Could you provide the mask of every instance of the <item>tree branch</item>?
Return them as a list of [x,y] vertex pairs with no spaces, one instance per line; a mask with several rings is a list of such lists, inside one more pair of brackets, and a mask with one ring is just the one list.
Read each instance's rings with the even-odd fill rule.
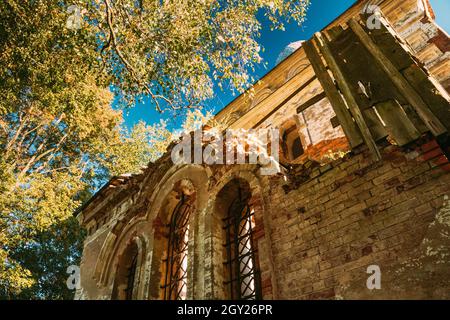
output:
[[173,110],[180,109],[174,105],[173,101],[162,95],[154,94],[150,88],[149,85],[142,82],[134,68],[128,60],[124,56],[118,45],[116,35],[113,28],[113,15],[112,8],[108,0],[103,0],[106,6],[106,10],[107,22],[109,30],[109,37],[106,49],[111,43],[117,55],[133,78],[137,83],[140,86],[147,92],[155,103],[158,112],[162,113],[162,109],[158,100],[161,99],[165,101]]

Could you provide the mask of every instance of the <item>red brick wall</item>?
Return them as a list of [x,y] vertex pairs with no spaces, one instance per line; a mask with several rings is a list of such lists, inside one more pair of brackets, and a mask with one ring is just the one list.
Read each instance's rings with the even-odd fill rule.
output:
[[[433,220],[442,203],[444,195],[450,195],[450,164],[435,140],[419,142],[414,148],[406,150],[387,144],[382,148],[383,162],[373,164],[367,151],[347,156],[324,167],[317,167],[309,173],[310,178],[296,189],[290,191],[285,194],[281,185],[277,187],[271,186],[270,193],[272,237],[272,249],[280,299],[328,299],[340,294],[347,285],[353,282],[360,283],[360,290],[368,290],[365,285],[368,276],[365,272],[368,265],[374,264],[379,265],[382,271],[409,256],[420,244],[428,227]],[[355,297],[363,296],[364,292],[359,293],[351,292]]]

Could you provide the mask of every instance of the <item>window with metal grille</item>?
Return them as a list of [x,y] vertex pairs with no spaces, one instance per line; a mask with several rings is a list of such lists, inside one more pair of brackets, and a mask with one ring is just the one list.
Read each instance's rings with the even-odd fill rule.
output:
[[132,300],[133,298],[134,285],[136,272],[137,266],[137,262],[138,256],[137,251],[133,258],[132,262],[129,268],[128,267],[127,280],[127,286],[125,290],[126,298],[128,300]]
[[231,299],[249,300],[261,299],[260,278],[255,259],[255,247],[253,242],[254,218],[254,210],[249,206],[248,202],[249,198],[243,196],[240,188],[238,196],[230,205],[227,216],[224,220],[224,227],[226,234],[226,242],[224,245],[227,250],[227,259],[224,263],[228,274],[228,280],[224,282],[228,286],[229,294]]
[[190,214],[192,210],[192,207],[189,200],[189,197],[183,194],[180,200],[173,211],[169,226],[169,233],[167,253],[167,257],[165,261],[165,269],[164,282],[162,289],[164,292],[164,300],[182,300],[186,299],[187,291],[187,275],[188,253],[189,223]]

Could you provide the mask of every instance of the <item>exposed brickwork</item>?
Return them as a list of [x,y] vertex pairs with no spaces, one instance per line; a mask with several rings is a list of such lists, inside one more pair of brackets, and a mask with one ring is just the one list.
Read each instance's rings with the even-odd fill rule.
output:
[[[428,226],[433,220],[437,210],[431,203],[439,203],[444,195],[450,195],[448,168],[448,161],[435,141],[433,140],[406,152],[395,146],[386,146],[382,151],[383,159],[381,163],[371,163],[368,159],[369,155],[365,152],[332,163],[328,171],[321,173],[319,168],[314,169],[319,175],[310,174],[313,177],[285,195],[281,188],[277,189],[278,196],[273,194],[271,201],[273,206],[279,208],[272,216],[274,256],[281,297],[289,299],[303,298],[307,299],[328,298],[332,297],[339,287],[364,274],[367,266],[371,264],[385,266],[400,260],[409,254],[421,241]],[[365,284],[365,277],[360,283]],[[407,290],[403,293],[407,296]]]
[[[367,292],[365,285],[367,265],[378,264],[383,271],[409,257],[421,243],[438,210],[442,209],[444,196],[450,196],[449,163],[442,150],[434,139],[424,138],[411,146],[400,148],[385,142],[380,146],[383,158],[382,162],[373,162],[365,148],[355,150],[342,158],[323,165],[311,161],[295,168],[286,181],[280,176],[258,176],[256,165],[214,166],[209,185],[211,204],[205,206],[207,220],[193,220],[193,230],[198,230],[196,246],[201,246],[189,253],[191,261],[206,261],[197,265],[204,273],[203,285],[190,285],[191,297],[219,298],[224,294],[222,280],[214,279],[221,275],[223,242],[207,229],[214,219],[214,199],[225,183],[237,176],[249,183],[252,194],[251,204],[255,211],[254,243],[257,248],[256,260],[259,267],[262,293],[265,299],[329,299],[348,294],[344,289],[356,283],[357,287],[350,292],[351,297],[363,297]],[[146,227],[131,227],[118,248],[128,247],[132,239],[143,232],[156,240],[163,237],[164,224],[159,216],[150,214],[151,223]],[[97,233],[86,243],[84,258],[86,277],[94,277],[92,261],[93,257],[101,255],[105,232]],[[94,290],[87,285],[83,285],[90,298],[111,295],[112,281],[106,287]],[[158,270],[150,274],[150,284],[154,283],[154,290],[158,290],[161,274]],[[203,249],[211,235],[212,249]],[[408,297],[407,287],[399,296]],[[152,264],[163,257],[153,256]],[[195,270],[191,279],[200,279]],[[219,273],[210,279],[207,272]],[[153,254],[165,249],[154,247]],[[197,250],[203,254],[202,258],[197,257]],[[391,298],[390,294],[385,292],[385,298]],[[157,297],[157,292],[149,295]],[[117,256],[124,254],[119,250]],[[215,285],[209,286],[210,280]]]
[[[81,266],[81,287],[76,297],[86,299],[111,299],[120,277],[121,257],[127,257],[126,248],[137,247],[139,255],[136,278],[137,288],[132,297],[139,299],[160,299],[164,262],[167,257],[167,226],[176,202],[177,186],[181,181],[191,184],[195,195],[192,199],[194,210],[189,219],[187,278],[187,299],[225,299],[229,297],[227,281],[224,220],[234,195],[227,187],[231,181],[240,180],[249,194],[249,204],[254,211],[253,244],[256,267],[263,299],[408,298],[450,298],[450,252],[441,251],[450,247],[450,171],[448,138],[440,137],[440,143],[428,133],[402,148],[392,144],[392,140],[376,140],[383,160],[375,162],[364,144],[351,150],[341,127],[330,122],[336,116],[328,99],[324,99],[297,115],[297,107],[323,90],[313,76],[311,68],[303,68],[307,57],[299,50],[284,61],[255,86],[258,92],[254,102],[244,95],[234,101],[228,110],[220,113],[216,119],[225,121],[229,112],[244,128],[252,128],[258,121],[251,116],[270,111],[276,106],[264,103],[266,96],[285,89],[285,84],[295,76],[302,75],[297,79],[299,87],[306,83],[306,87],[288,102],[280,98],[282,106],[262,123],[262,127],[281,127],[286,123],[296,125],[304,151],[303,155],[291,161],[283,161],[282,173],[271,176],[262,176],[258,165],[173,165],[170,156],[171,145],[168,153],[137,175],[116,177],[85,206],[79,216],[81,222],[88,230]],[[434,23],[417,9],[417,1],[407,0],[397,7],[386,1],[381,5],[391,7],[386,14],[395,18],[394,27],[428,66],[436,66],[437,79],[448,89],[448,73],[445,68],[449,43]],[[378,265],[383,273],[382,290],[378,293],[370,292],[366,286],[368,265]],[[360,1],[340,18],[341,22],[359,14],[364,1]]]

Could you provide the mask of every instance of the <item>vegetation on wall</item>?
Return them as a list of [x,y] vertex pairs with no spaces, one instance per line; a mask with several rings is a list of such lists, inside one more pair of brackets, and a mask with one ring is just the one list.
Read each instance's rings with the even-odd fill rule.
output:
[[66,267],[79,262],[84,234],[73,216],[74,211],[112,175],[137,171],[162,153],[173,136],[165,122],[150,126],[140,122],[130,130],[124,128],[121,108],[131,106],[144,97],[150,97],[157,110],[183,110],[190,107],[184,129],[196,122],[206,121],[211,115],[204,115],[196,106],[213,94],[213,81],[230,84],[234,90],[243,91],[252,80],[251,73],[254,66],[261,61],[260,50],[257,40],[261,26],[256,14],[264,13],[276,28],[283,28],[283,21],[292,19],[302,23],[309,1],[228,0],[224,1],[78,0],[69,1],[41,0],[30,1],[4,0],[0,5],[0,298],[51,299],[70,299],[74,294],[66,288]]

